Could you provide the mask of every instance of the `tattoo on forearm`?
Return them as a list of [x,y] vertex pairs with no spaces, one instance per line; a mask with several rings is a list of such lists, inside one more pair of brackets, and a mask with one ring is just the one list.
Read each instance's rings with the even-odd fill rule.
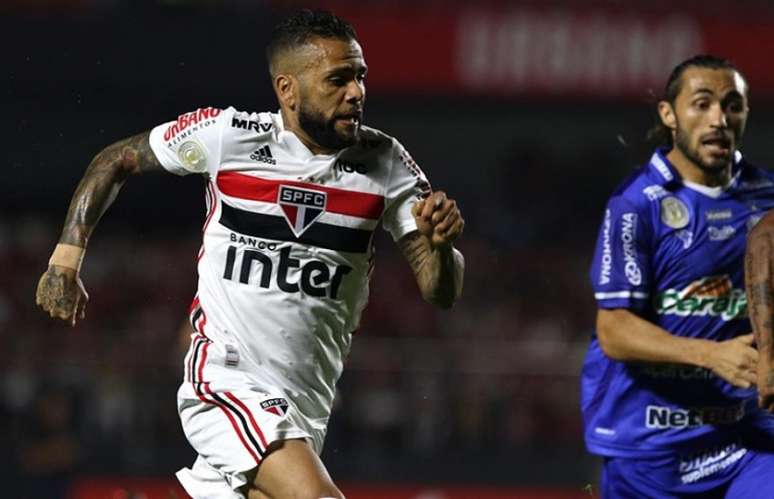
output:
[[746,289],[749,302],[748,306],[750,320],[752,324],[758,349],[771,353],[774,340],[774,288],[771,283],[774,278],[772,270],[774,256],[771,230],[767,226],[760,228],[750,236],[745,258],[745,267]]
[[429,252],[424,241],[419,233],[415,232],[407,235],[399,241],[400,248],[405,256],[410,266],[416,275],[419,275],[427,265],[429,257]]
[[405,236],[398,242],[401,250],[416,276],[417,282],[425,298],[434,303],[450,306],[461,290],[460,277],[453,251],[433,251],[430,247],[428,240],[417,232],[413,232]]
[[127,177],[132,174],[161,170],[162,168],[150,147],[148,131],[115,143],[107,147],[92,160],[74,194],[67,214],[60,242],[84,247],[96,223],[115,198]]

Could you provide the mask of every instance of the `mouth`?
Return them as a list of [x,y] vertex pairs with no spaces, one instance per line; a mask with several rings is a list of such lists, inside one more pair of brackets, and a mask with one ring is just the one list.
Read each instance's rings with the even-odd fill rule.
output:
[[340,114],[335,117],[335,121],[343,124],[350,127],[356,127],[360,125],[362,117],[362,112],[354,112],[350,113]]
[[716,155],[726,155],[730,153],[732,142],[729,138],[723,135],[713,135],[704,138],[701,140],[701,144],[708,149],[711,154]]

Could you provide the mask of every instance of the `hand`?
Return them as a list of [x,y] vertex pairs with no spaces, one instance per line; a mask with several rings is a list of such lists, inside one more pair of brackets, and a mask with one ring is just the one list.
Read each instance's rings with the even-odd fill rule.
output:
[[73,327],[76,323],[76,318],[85,319],[85,309],[89,298],[77,271],[68,268],[55,265],[50,265],[48,269],[40,278],[36,293],[36,303],[53,318],[61,319],[67,322]]
[[426,198],[414,204],[412,210],[419,232],[428,238],[434,248],[450,246],[461,234],[465,223],[457,206],[456,201],[449,199],[443,191],[436,191]]
[[770,412],[774,413],[774,367],[768,362],[758,364],[758,389],[759,395],[758,402],[760,407]]
[[757,372],[758,352],[752,345],[754,341],[754,335],[751,333],[721,342],[713,342],[708,357],[707,367],[714,373],[736,387],[745,388],[755,385],[758,376]]

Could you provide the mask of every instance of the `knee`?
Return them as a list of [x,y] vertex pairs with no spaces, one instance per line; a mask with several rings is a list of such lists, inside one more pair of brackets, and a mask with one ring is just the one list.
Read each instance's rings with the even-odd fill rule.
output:
[[[297,483],[286,497],[290,497],[294,499],[346,499],[343,493],[333,484],[307,484]],[[249,489],[248,499],[269,499],[274,497],[262,493],[259,489],[253,488]]]
[[334,486],[332,491],[329,492],[325,494],[327,495],[320,496],[320,499],[346,499],[344,495],[339,489]]
[[332,483],[326,484],[308,484],[308,486],[300,485],[298,492],[294,497],[300,499],[345,499],[345,497],[341,491]]

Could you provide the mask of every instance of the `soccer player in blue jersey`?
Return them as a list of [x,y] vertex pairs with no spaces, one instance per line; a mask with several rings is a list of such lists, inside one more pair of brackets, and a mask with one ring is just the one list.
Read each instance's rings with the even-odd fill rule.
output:
[[747,84],[741,73],[727,60],[703,55],[690,58],[673,69],[657,108],[663,140],[646,165],[632,173],[613,193],[606,208],[591,269],[591,277],[598,306],[597,325],[583,366],[581,402],[588,450],[604,458],[600,490],[604,498],[658,498],[687,497],[774,498],[774,453],[763,448],[772,441],[772,415],[758,407],[755,383],[758,356],[746,311],[743,265],[747,233],[774,204],[774,176],[744,160],[739,150],[749,110]]

